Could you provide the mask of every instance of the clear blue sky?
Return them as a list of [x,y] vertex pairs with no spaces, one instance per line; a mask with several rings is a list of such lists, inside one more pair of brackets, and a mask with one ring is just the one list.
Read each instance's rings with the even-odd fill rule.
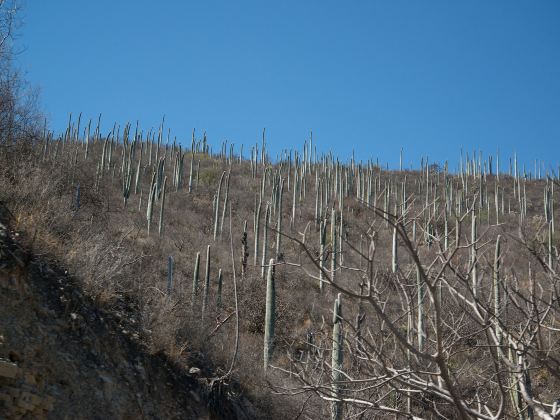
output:
[[457,164],[460,148],[493,153],[499,146],[502,157],[515,151],[528,162],[538,158],[556,166],[560,152],[560,2],[555,0],[525,1],[302,1],[78,1],[74,0],[26,1],[18,45],[26,49],[17,59],[30,81],[42,88],[42,105],[54,130],[63,131],[69,112],[95,118],[102,111],[106,131],[113,122],[139,121],[144,128],[157,127],[163,114],[176,137],[190,142],[191,129],[207,130],[210,141],[217,145],[224,139],[247,146],[257,141],[264,126],[272,152],[289,147],[300,147],[312,128],[317,145],[346,159],[354,148],[361,158],[373,157],[396,167],[400,149],[404,146],[406,166],[412,161],[416,167],[422,155],[430,155],[430,160]]

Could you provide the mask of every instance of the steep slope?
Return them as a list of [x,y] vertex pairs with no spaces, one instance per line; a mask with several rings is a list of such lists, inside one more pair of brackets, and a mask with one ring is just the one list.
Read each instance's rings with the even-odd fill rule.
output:
[[[0,199],[13,214],[13,226],[28,239],[22,242],[42,255],[21,266],[51,279],[50,305],[55,301],[69,337],[84,335],[82,324],[91,317],[76,309],[84,301],[118,336],[99,348],[100,359],[111,358],[115,346],[134,360],[138,348],[150,360],[159,359],[185,379],[217,417],[312,418],[340,417],[381,418],[387,415],[428,418],[516,418],[532,409],[543,418],[556,417],[560,374],[558,290],[560,279],[555,189],[559,185],[556,175],[520,172],[514,156],[509,172],[493,171],[493,156],[483,161],[481,155],[460,162],[457,174],[422,159],[420,171],[388,171],[368,160],[342,162],[331,154],[318,156],[306,141],[302,154],[293,151],[271,163],[264,144],[252,148],[250,161],[223,145],[220,154],[212,153],[205,137],[193,140],[189,151],[176,143],[164,145],[151,134],[129,138],[129,124],[123,134],[79,138],[77,126],[56,141],[51,133],[36,142],[23,140],[0,150]],[[40,268],[47,258],[56,259],[54,273]],[[63,268],[69,271],[76,284],[67,288]],[[172,416],[156,408],[144,417]],[[64,295],[64,290],[80,291],[79,299]],[[148,390],[162,399],[162,385]],[[95,389],[107,381],[91,376]],[[101,362],[94,372],[105,374],[106,366]],[[177,406],[190,407],[189,395]],[[134,343],[133,351],[120,343]]]
[[205,418],[236,417],[229,406],[220,406],[211,414],[204,401],[207,397],[197,380],[169,363],[162,354],[149,355],[142,346],[130,310],[124,302],[110,314],[99,310],[79,289],[76,284],[63,270],[24,250],[17,242],[17,234],[9,231],[3,218],[0,230],[0,418],[89,418],[94,419],[125,418],[185,418],[194,419]]

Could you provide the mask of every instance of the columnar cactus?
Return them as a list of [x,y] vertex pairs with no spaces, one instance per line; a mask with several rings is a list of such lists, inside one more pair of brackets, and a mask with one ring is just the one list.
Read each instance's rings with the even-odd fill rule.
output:
[[191,193],[192,191],[193,175],[194,157],[194,149],[191,154],[191,158],[189,174],[188,188],[188,192]]
[[551,186],[551,191],[549,203],[550,205],[550,218],[552,231],[554,234],[555,230],[555,226],[554,209],[554,183],[552,183]]
[[148,236],[150,233],[151,223],[153,215],[153,210],[156,193],[156,183],[155,181],[156,175],[155,171],[152,176],[152,178],[147,207],[147,213],[146,213],[148,225]]
[[156,172],[156,197],[159,201],[160,197],[161,199],[163,180],[164,182],[165,171],[165,156],[159,159]]
[[191,305],[191,309],[193,309],[196,301],[196,296],[198,292],[199,273],[200,261],[200,252],[197,252],[195,260],[193,278],[192,286]]
[[267,255],[268,239],[268,228],[270,217],[270,205],[268,202],[266,207],[264,224],[263,235],[263,245],[262,258],[261,277],[264,278],[265,272],[265,267]]
[[181,150],[181,146],[179,146],[178,150],[175,155],[173,175],[173,183],[177,192],[183,188],[184,158],[184,154]]
[[219,310],[221,308],[222,300],[222,286],[223,280],[222,273],[222,269],[220,268],[218,273],[217,286],[217,296],[216,305]]
[[223,227],[225,219],[227,206],[228,205],[229,189],[230,176],[230,172],[228,172],[226,180],[226,185],[224,201],[221,219],[220,224],[220,238],[222,235],[223,231]]
[[319,264],[320,268],[319,277],[319,289],[321,292],[323,288],[324,276],[323,271],[325,270],[326,244],[326,222],[321,219],[319,232],[320,242],[320,247]]
[[167,291],[167,295],[170,295],[172,291],[173,283],[173,278],[174,260],[172,256],[168,256],[168,268]]
[[84,160],[87,160],[89,152],[89,140],[91,124],[91,120],[90,118],[88,125],[85,142],[85,151]]
[[217,208],[218,204],[217,203],[217,196],[218,195],[214,194],[212,200],[212,214],[215,215]]
[[321,181],[319,178],[316,183],[317,187],[316,189],[315,206],[315,211],[314,215],[315,215],[314,219],[315,227],[317,226],[317,223],[320,223],[319,211],[319,207],[321,206],[320,196],[321,186]]
[[[296,212],[297,197],[298,183],[297,170],[294,170],[294,177],[295,177],[293,189],[292,206],[291,228],[293,229],[293,228],[295,224]],[[290,188],[290,184],[289,182],[290,178],[290,174],[288,171],[288,191]],[[315,217],[317,214],[317,201],[316,203],[315,212]],[[318,193],[317,196],[318,198]]]
[[398,252],[397,232],[397,228],[396,225],[393,229],[392,242],[392,263],[391,267],[393,273],[396,273],[398,269],[398,255],[397,250]]
[[254,223],[254,260],[253,264],[256,266],[258,261],[259,249],[260,222],[260,214],[262,205],[260,201],[259,201],[257,206],[256,204]]
[[340,397],[340,387],[339,382],[341,378],[341,373],[343,366],[343,340],[342,321],[341,298],[341,294],[339,293],[334,303],[333,314],[332,356],[331,372],[332,386],[332,392],[333,396],[336,400],[331,402],[331,420],[342,420],[342,403],[338,400]]
[[[122,189],[124,201],[124,206],[126,207],[130,193],[132,178],[132,145],[129,146],[123,145],[123,165],[122,169],[123,175],[123,182]],[[128,153],[128,157],[126,159],[125,157]]]
[[246,274],[248,258],[249,256],[248,238],[247,227],[247,222],[245,219],[243,226],[243,233],[241,243],[242,247],[241,248],[241,256],[242,254],[241,263],[242,277],[244,278]]
[[548,224],[548,265],[550,270],[552,270],[553,262],[553,248],[552,244],[553,234],[553,224],[551,220]]
[[100,177],[103,177],[103,174],[105,170],[105,166],[106,152],[107,148],[108,138],[103,142],[102,153],[101,153],[100,172]]
[[275,268],[274,259],[270,259],[269,263],[267,276],[266,295],[265,323],[264,342],[264,372],[266,374],[273,349],[273,345],[275,322]]
[[165,203],[166,188],[167,176],[166,176],[163,183],[163,189],[161,203],[158,232],[160,237],[162,236],[163,232],[164,211]]
[[155,162],[159,162],[159,151],[161,144],[162,140],[164,123],[165,119],[165,116],[164,116],[160,125],[158,132],[157,147],[156,149]]
[[78,183],[76,187],[74,199],[73,207],[75,211],[79,210],[80,206],[80,201],[81,195],[80,184]]
[[261,187],[261,193],[260,197],[261,201],[264,200],[265,188],[266,188],[267,174],[268,171],[264,167],[262,180]]
[[425,335],[426,335],[424,324],[424,289],[421,277],[420,267],[417,264],[416,268],[417,280],[417,332],[418,350],[423,352]]
[[210,285],[210,260],[211,252],[210,254],[211,249],[210,245],[207,246],[206,263],[206,267],[204,285],[203,293],[202,312],[202,320],[204,321],[205,314],[208,302],[208,297]]
[[476,244],[477,238],[477,217],[473,212],[472,216],[471,237],[471,261],[472,269],[471,273],[472,279],[472,285],[473,295],[476,297],[478,294],[477,264],[477,248]]
[[224,171],[221,176],[218,187],[217,192],[216,199],[216,203],[214,211],[215,211],[214,226],[214,230],[213,235],[214,241],[216,240],[218,231],[219,213],[219,202],[221,189],[224,177],[226,173],[225,171]]
[[[343,267],[342,266],[344,261],[343,255],[344,256],[343,250],[344,238],[344,222],[343,213],[341,209],[340,212],[340,221],[338,233],[338,254],[339,266]],[[342,201],[342,196],[341,199]]]
[[501,307],[500,284],[501,281],[500,276],[501,254],[501,235],[498,235],[496,241],[494,258],[493,273],[494,314],[496,318],[495,323],[495,333],[497,338],[500,343],[501,341],[501,328],[500,323]]
[[142,153],[141,155],[140,153],[140,157],[138,161],[136,171],[135,178],[135,182],[134,193],[137,194],[138,194],[139,184],[141,168]]
[[336,215],[336,211],[333,205],[331,213],[331,281],[333,282],[335,281],[337,265],[337,236]]
[[276,256],[277,260],[282,260],[281,251],[281,242],[282,234],[281,236],[282,224],[281,226],[282,220],[282,200],[284,184],[283,178],[280,182],[278,198],[277,224],[276,229]]
[[[448,218],[447,213],[448,212],[444,211],[444,252],[447,252],[449,245],[449,235]],[[446,207],[447,209],[447,205],[446,203]]]

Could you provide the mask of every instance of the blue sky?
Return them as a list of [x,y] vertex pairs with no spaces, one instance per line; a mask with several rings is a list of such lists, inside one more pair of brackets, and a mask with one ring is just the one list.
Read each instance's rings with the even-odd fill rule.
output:
[[106,131],[114,122],[139,121],[144,128],[156,127],[163,116],[178,139],[190,141],[191,129],[206,130],[210,141],[217,145],[224,140],[248,146],[259,139],[264,126],[272,153],[285,148],[300,148],[312,128],[314,139],[321,151],[331,150],[345,160],[355,148],[356,155],[366,159],[370,157],[397,167],[400,148],[404,148],[405,164],[418,166],[421,156],[429,155],[430,160],[457,164],[460,148],[493,153],[499,148],[503,158],[515,150],[523,160],[540,159],[555,167],[560,151],[560,2],[552,0],[530,1],[213,1],[59,1],[27,1],[22,12],[23,24],[17,44],[24,49],[17,60],[31,82],[41,87],[41,102],[53,129],[63,131],[69,112],[95,118],[101,111]]

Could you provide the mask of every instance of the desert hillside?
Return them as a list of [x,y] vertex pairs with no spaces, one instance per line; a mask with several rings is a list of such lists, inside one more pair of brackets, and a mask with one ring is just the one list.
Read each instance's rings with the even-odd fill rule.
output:
[[163,121],[157,130],[145,131],[128,123],[104,135],[95,123],[71,119],[64,134],[48,132],[0,144],[0,202],[4,209],[0,269],[2,293],[0,410],[14,417],[81,418],[465,418],[556,418],[560,413],[557,402],[560,385],[558,238],[555,229],[556,173],[536,163],[529,171],[514,157],[461,152],[460,159],[434,164],[424,157],[417,168],[393,170],[348,152],[348,159],[321,152],[311,137],[298,148],[270,156],[266,135],[246,148],[225,142],[218,146],[196,131],[189,141],[172,140]]
[[82,293],[66,271],[37,255],[33,255],[19,244],[19,235],[3,224],[0,226],[1,258],[0,284],[2,289],[0,318],[2,322],[2,335],[0,367],[1,413],[4,418],[209,418],[209,411],[203,403],[199,387],[193,379],[183,375],[161,354],[148,354],[138,339],[139,335],[129,308],[123,305],[110,311],[103,311]]

